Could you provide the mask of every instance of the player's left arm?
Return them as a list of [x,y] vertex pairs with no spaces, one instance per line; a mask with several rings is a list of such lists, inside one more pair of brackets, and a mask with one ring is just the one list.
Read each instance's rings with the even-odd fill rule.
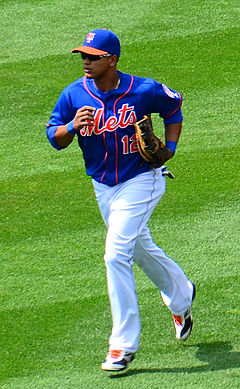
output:
[[179,93],[169,88],[164,84],[160,84],[154,80],[154,92],[153,94],[154,98],[151,102],[155,111],[151,112],[159,112],[159,116],[164,119],[165,135],[165,146],[170,150],[169,155],[171,159],[174,156],[179,138],[181,133],[183,117],[181,108],[182,104],[182,95]]
[[171,159],[174,156],[179,138],[182,130],[182,122],[177,122],[179,123],[174,123],[165,125],[165,143],[167,148],[171,151],[170,156]]

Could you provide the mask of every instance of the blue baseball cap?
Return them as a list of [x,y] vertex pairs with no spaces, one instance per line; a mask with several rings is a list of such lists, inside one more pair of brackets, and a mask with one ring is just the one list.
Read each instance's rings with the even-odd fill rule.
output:
[[88,54],[95,55],[99,55],[110,54],[120,56],[121,48],[119,39],[116,34],[109,30],[105,29],[96,29],[88,33],[82,46],[72,49],[72,53],[81,52]]

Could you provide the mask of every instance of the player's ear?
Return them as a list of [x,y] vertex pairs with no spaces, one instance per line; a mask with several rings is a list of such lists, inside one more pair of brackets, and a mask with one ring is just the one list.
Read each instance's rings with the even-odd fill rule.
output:
[[110,58],[110,66],[112,66],[112,67],[116,66],[118,61],[119,61],[119,57],[116,55],[112,55]]

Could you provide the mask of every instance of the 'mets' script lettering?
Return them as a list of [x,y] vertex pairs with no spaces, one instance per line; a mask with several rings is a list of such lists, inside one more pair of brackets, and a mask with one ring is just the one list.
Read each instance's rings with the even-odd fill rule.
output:
[[106,131],[110,131],[110,132],[114,131],[119,127],[124,128],[128,126],[129,125],[133,125],[136,121],[136,115],[134,110],[134,106],[128,106],[128,104],[123,104],[121,108],[118,111],[119,117],[114,116],[110,116],[103,127],[100,127],[100,122],[102,118],[104,110],[103,108],[95,110],[94,121],[94,126],[87,126],[83,127],[80,133],[83,136],[91,136],[92,134],[99,135]]

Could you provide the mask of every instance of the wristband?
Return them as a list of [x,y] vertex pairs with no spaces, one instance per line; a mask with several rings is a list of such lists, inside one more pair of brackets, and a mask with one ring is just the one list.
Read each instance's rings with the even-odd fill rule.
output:
[[177,145],[177,142],[171,141],[167,141],[166,143],[166,147],[168,148],[175,154],[176,149]]
[[74,135],[78,133],[79,131],[80,130],[76,130],[74,127],[74,120],[70,121],[67,125],[67,132]]

